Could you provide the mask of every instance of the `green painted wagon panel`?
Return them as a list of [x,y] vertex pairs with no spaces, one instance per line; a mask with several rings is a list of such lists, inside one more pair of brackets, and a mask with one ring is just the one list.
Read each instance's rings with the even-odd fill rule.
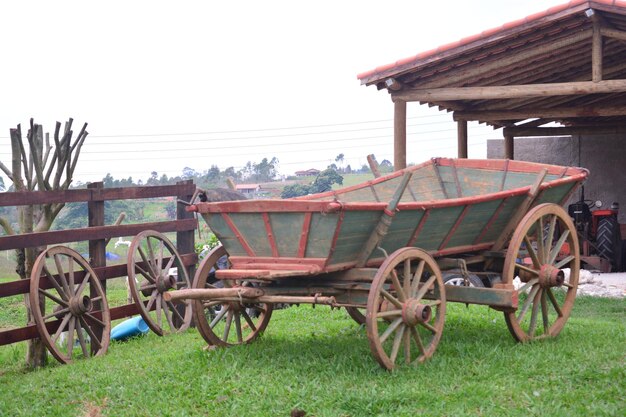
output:
[[[535,183],[535,182],[538,177],[538,173],[532,173],[510,172],[510,170],[507,174],[505,184],[505,189],[513,189],[522,187],[526,187]],[[559,175],[549,174],[544,177],[543,182],[551,181],[560,177]]]
[[429,165],[416,170],[413,174],[409,182],[408,187],[411,191],[405,191],[405,192],[401,201],[413,201],[411,194],[412,191],[415,196],[415,201],[429,201],[443,199],[445,198],[440,185],[435,169],[432,165]]
[[503,172],[499,171],[477,169],[457,168],[459,180],[463,196],[476,196],[501,191],[502,181],[504,174]]
[[502,231],[525,198],[527,198],[525,194],[520,196],[512,197],[506,200],[496,219],[494,220],[489,229],[478,243],[482,243],[494,241],[498,238]]
[[327,258],[329,254],[334,234],[336,229],[339,217],[340,217],[338,213],[331,213],[325,214],[319,213],[315,213],[312,217],[310,225],[310,230],[305,253],[305,257],[310,258]]
[[266,257],[267,256],[272,256],[272,252],[262,215],[262,213],[232,213],[230,215],[231,219],[241,234],[242,237],[254,252],[256,256]]
[[547,203],[560,203],[576,184],[574,183],[569,183],[549,189],[543,190],[538,199],[536,204]]
[[[407,246],[409,240],[417,227],[425,212],[421,210],[416,210],[414,211],[401,211],[396,214],[386,235],[381,245],[389,254],[400,248]],[[381,254],[375,251],[371,257],[380,257]]]
[[202,215],[212,232],[215,234],[226,250],[231,256],[243,256],[247,255],[245,250],[220,214],[209,214],[202,214]]
[[431,210],[430,214],[424,224],[424,226],[418,236],[414,246],[426,250],[437,250],[452,227],[463,209],[463,206],[454,206],[452,207],[438,208]]
[[469,207],[464,217],[446,246],[448,248],[459,246],[472,245],[476,239],[480,234],[484,227],[489,221],[501,203],[500,199],[476,204]]
[[341,228],[336,244],[335,250],[329,263],[333,264],[347,262],[355,260],[364,244],[375,228],[382,214],[382,211],[350,211],[345,213],[344,219]]
[[[303,213],[286,213],[270,213],[269,215],[270,223],[274,236],[279,255],[282,257],[296,257],[298,251],[305,214]],[[259,222],[263,223],[262,217]]]
[[379,201],[387,203],[391,200],[394,194],[401,182],[403,177],[399,176],[392,179],[374,185]]
[[372,189],[369,185],[346,193],[344,193],[339,196],[339,200],[345,202],[351,202],[372,201],[376,201],[376,199]]
[[438,166],[439,173],[441,177],[442,182],[446,191],[448,198],[455,198],[460,196],[457,189],[457,184],[456,179],[453,168],[448,166]]

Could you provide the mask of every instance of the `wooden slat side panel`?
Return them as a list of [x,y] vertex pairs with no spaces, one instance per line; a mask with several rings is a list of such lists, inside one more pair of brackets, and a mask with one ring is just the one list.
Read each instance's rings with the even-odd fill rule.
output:
[[399,176],[384,182],[379,183],[374,185],[379,201],[387,203],[391,200],[403,177]]
[[373,231],[383,213],[379,211],[355,211],[353,212],[345,212],[344,218],[341,231],[338,237],[335,250],[330,260],[329,264],[334,264],[354,261],[367,239]]
[[428,218],[416,240],[413,246],[426,250],[431,250],[436,251],[439,247],[458,218],[463,209],[463,206],[452,206],[454,207],[438,208],[432,209]]
[[219,213],[203,213],[202,216],[211,230],[217,237],[230,256],[245,256],[247,253],[231,229]]
[[577,183],[571,183],[565,184],[552,188],[543,190],[537,200],[535,204],[547,203],[551,203],[560,204],[564,198]]
[[375,195],[373,193],[371,188],[368,186],[366,187],[343,193],[338,196],[340,201],[345,202],[359,202],[363,201],[368,202],[372,202],[376,201]]
[[305,213],[270,213],[269,215],[272,228],[274,232],[276,243],[281,257],[297,257],[298,250],[302,228],[305,216]]
[[[537,177],[537,173],[529,173],[513,172],[509,171],[506,178],[504,186],[505,190],[528,186],[534,183]],[[559,178],[560,176],[556,174],[547,174],[544,180],[544,183],[554,180]]]
[[[265,257],[272,256],[272,248],[267,233],[262,213],[232,213],[230,216],[233,222],[247,243],[252,249],[257,256],[263,256]],[[274,235],[276,235],[276,230],[272,227],[274,231]],[[279,248],[278,252],[282,253]]]
[[442,182],[444,187],[449,198],[455,198],[460,197],[458,194],[457,186],[454,169],[450,166],[440,166],[438,167]]
[[[392,222],[387,234],[380,245],[390,254],[396,250],[406,246],[408,240],[415,230],[424,215],[425,211],[419,210],[412,211],[401,211],[396,214]],[[381,256],[380,251],[374,251],[370,258],[377,258]]]
[[484,202],[470,206],[465,216],[446,245],[447,249],[459,246],[471,245],[481,232],[484,227],[497,209],[499,207],[501,200],[494,200],[492,201]]
[[491,242],[496,240],[501,233],[503,228],[507,225],[511,217],[522,202],[526,197],[526,195],[522,195],[509,198],[504,204],[497,217],[491,224],[489,229],[485,232],[480,241],[481,242],[474,242],[478,244],[485,242]]
[[311,221],[307,245],[305,255],[306,258],[324,258],[328,257],[330,250],[334,233],[337,226],[340,215],[339,213],[327,213],[329,214],[314,213],[312,216]]
[[[415,196],[415,201],[425,201],[436,200],[446,198],[440,187],[438,178],[433,165],[427,165],[415,171],[412,176],[408,186],[412,191]],[[405,193],[400,202],[405,202],[414,201],[410,193]]]
[[496,171],[462,168],[457,168],[458,175],[463,195],[466,196],[474,196],[492,193],[500,191],[502,182],[502,172]]

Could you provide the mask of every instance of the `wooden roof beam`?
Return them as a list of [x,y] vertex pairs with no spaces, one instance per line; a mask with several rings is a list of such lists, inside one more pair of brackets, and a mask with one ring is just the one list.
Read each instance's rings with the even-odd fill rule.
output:
[[523,120],[531,118],[551,118],[555,119],[564,118],[589,117],[597,117],[626,116],[626,105],[620,106],[586,106],[554,108],[536,108],[521,110],[481,111],[458,111],[454,113],[453,120],[466,120],[470,121],[477,120],[489,121],[506,120]]
[[622,134],[626,133],[626,125],[619,125],[615,126],[588,126],[554,127],[506,127],[503,131],[504,136],[508,135],[517,137],[546,136],[559,136],[585,134]]
[[610,38],[623,41],[626,41],[626,31],[622,31],[615,29],[605,28],[601,28],[600,31],[601,35],[604,37]]
[[392,94],[393,100],[430,102],[434,101],[477,100],[484,100],[518,98],[564,95],[574,95],[606,93],[626,92],[626,79],[620,80],[610,80],[595,82],[584,81],[580,82],[553,83],[474,87],[460,87],[444,88],[403,90]]

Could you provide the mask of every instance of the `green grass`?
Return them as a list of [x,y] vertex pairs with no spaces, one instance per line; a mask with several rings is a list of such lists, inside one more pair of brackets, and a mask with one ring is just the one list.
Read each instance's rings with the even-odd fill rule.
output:
[[275,312],[264,336],[253,344],[227,349],[203,350],[203,340],[195,330],[160,338],[152,334],[124,343],[112,343],[107,355],[63,366],[53,363],[44,369],[27,372],[23,367],[24,344],[0,347],[0,415],[81,416],[85,415],[178,416],[288,416],[293,408],[305,410],[308,416],[430,415],[435,416],[621,416],[626,415],[626,308],[625,301],[580,297],[566,327],[557,339],[524,345],[515,343],[509,334],[501,313],[480,306],[449,305],[443,337],[433,358],[419,367],[403,367],[392,373],[382,370],[371,357],[365,331],[349,319],[345,311],[301,306]]

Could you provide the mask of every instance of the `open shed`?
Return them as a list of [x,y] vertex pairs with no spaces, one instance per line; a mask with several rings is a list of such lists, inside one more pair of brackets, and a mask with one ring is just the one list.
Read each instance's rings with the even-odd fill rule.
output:
[[[406,167],[406,107],[408,102],[418,102],[451,112],[458,125],[458,157],[467,158],[467,121],[478,121],[504,130],[504,157],[514,159],[514,138],[522,136],[553,136],[591,134],[626,135],[626,1],[604,0],[576,0],[504,25],[357,75],[362,84],[388,90],[394,105],[394,165],[397,170]],[[552,122],[558,122],[560,126],[546,127]]]

